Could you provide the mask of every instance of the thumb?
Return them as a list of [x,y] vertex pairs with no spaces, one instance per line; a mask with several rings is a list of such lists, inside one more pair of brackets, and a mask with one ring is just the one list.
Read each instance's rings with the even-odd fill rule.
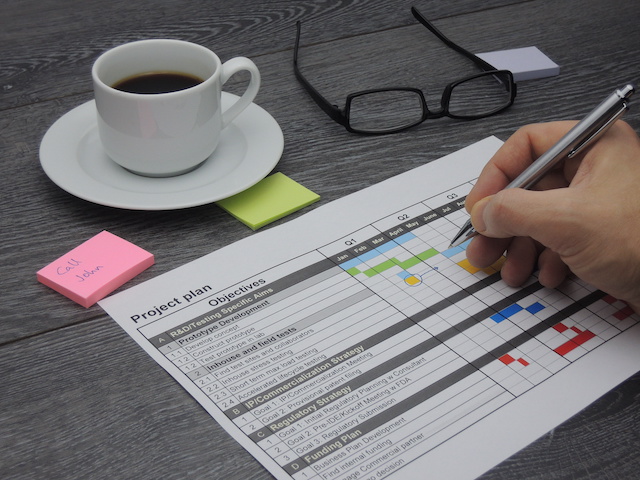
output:
[[567,251],[568,247],[576,244],[584,233],[584,224],[579,217],[581,209],[568,188],[542,191],[534,191],[512,188],[484,198],[475,204],[471,213],[472,223],[477,232],[485,236],[497,238],[520,237],[530,237],[560,254]]

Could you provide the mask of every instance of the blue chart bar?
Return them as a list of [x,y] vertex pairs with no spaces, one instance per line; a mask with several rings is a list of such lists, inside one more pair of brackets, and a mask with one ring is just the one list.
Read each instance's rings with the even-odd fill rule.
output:
[[527,311],[532,314],[538,313],[540,311],[545,308],[541,303],[537,302],[533,303],[533,304],[526,308]]
[[513,315],[523,310],[525,310],[531,314],[535,314],[545,308],[541,303],[536,302],[529,306],[525,308],[517,304],[512,305],[489,317],[497,323],[499,323]]
[[517,304],[515,304],[510,306],[491,316],[491,319],[498,323],[499,323],[511,316],[523,310],[523,307]]
[[459,246],[448,249],[443,252],[441,252],[443,256],[447,257],[445,258],[450,258],[459,253],[463,251],[467,247],[464,244]]
[[[380,254],[384,253],[395,248],[399,246],[399,244],[392,240],[384,244],[377,246],[376,246],[375,250]],[[396,240],[400,240],[401,237]]]
[[395,241],[398,244],[402,244],[417,237],[413,233],[409,232],[408,232],[396,238]]

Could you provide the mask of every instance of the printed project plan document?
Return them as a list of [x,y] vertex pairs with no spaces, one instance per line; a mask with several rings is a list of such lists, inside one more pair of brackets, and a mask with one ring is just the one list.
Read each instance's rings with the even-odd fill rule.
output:
[[573,278],[557,289],[543,288],[534,276],[521,288],[508,287],[500,278],[501,262],[480,271],[466,260],[465,245],[449,249],[450,240],[468,218],[462,205],[476,177],[502,143],[492,136],[455,153],[318,208],[291,221],[252,236],[99,302],[109,315],[198,401],[222,426],[278,479],[313,480],[382,479],[471,479],[483,473],[574,414],[640,369],[640,319],[627,305]]

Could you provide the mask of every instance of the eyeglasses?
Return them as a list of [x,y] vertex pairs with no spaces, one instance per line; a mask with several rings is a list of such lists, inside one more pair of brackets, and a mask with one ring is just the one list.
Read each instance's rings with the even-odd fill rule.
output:
[[429,110],[423,93],[420,89],[404,87],[375,89],[355,92],[347,96],[344,110],[332,104],[316,90],[299,70],[298,59],[301,25],[298,20],[293,63],[296,77],[319,107],[333,120],[346,128],[350,132],[364,134],[388,134],[403,131],[419,124],[428,119],[446,117],[469,120],[483,118],[501,112],[513,104],[516,94],[516,86],[511,72],[507,70],[497,70],[488,63],[450,40],[423,16],[416,8],[412,6],[411,11],[415,18],[440,39],[444,44],[473,61],[484,72],[463,78],[447,85],[442,95],[440,109],[435,111]]

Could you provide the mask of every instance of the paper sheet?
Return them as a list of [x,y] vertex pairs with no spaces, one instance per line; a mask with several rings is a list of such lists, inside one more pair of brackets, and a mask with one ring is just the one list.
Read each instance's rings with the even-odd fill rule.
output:
[[507,287],[499,277],[500,262],[486,270],[475,270],[465,259],[464,246],[449,250],[449,241],[467,218],[462,202],[484,164],[501,144],[493,136],[448,156],[321,207],[290,222],[252,236],[100,302],[102,307],[223,426],[278,479],[473,479],[548,431],[640,369],[639,319],[624,304],[574,279],[558,290],[543,289],[534,277],[521,289]]

